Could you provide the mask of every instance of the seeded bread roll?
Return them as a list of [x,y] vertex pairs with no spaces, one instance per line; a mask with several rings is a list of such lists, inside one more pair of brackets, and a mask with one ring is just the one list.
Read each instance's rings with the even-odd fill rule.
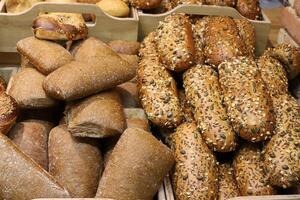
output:
[[196,124],[192,123],[182,123],[170,137],[170,141],[172,149],[175,154],[175,166],[173,176],[172,178],[175,195],[177,200],[198,199],[204,200],[215,199],[217,198],[218,189],[217,178],[217,169],[216,160],[213,154],[207,146],[202,138],[200,133],[197,128]]
[[165,18],[163,22],[160,23],[157,29],[157,48],[159,53],[160,59],[167,69],[174,71],[183,71],[193,65],[194,61],[195,52],[195,48],[193,38],[193,33],[191,25],[189,21],[189,17],[184,14],[174,14]]
[[240,13],[240,14],[249,19],[253,20],[257,20],[259,19],[261,15],[261,11],[259,3],[259,0],[237,0],[236,7],[236,8]]
[[271,139],[266,145],[264,151],[264,166],[267,176],[270,180],[271,184],[277,186],[285,188],[293,185],[299,183],[300,179],[300,150],[299,146],[300,136],[300,124],[299,107],[296,100],[291,96],[286,95],[282,95],[272,99],[273,101],[276,118],[276,124],[275,135]]
[[140,47],[140,43],[138,42],[133,41],[119,40],[112,40],[114,41],[110,41],[108,44],[114,51],[120,54],[126,54],[133,55],[137,55]]
[[283,44],[285,43],[277,45],[275,48],[271,49],[269,49],[263,54],[268,55],[278,60],[282,63],[283,63],[286,70],[287,71],[288,79],[293,79],[300,74],[300,48],[297,48],[289,44]]
[[96,197],[114,198],[120,200],[131,200],[135,199],[148,200],[152,200],[162,183],[164,178],[174,164],[174,156],[171,150],[169,149],[148,132],[142,130],[137,128],[129,128],[122,134],[110,157],[104,171],[100,181]]
[[262,165],[262,157],[261,152],[256,145],[244,143],[237,152],[234,159],[233,165],[235,177],[237,182],[240,193],[243,196],[248,196],[271,195],[276,193],[275,189],[270,186]]
[[84,19],[81,14],[69,13],[49,13],[47,14],[43,14],[34,19],[33,24],[33,31],[36,37],[40,39],[55,40],[77,40],[81,39],[86,38],[88,33],[88,29],[85,23]]
[[193,111],[191,105],[189,104],[185,94],[184,90],[179,90],[179,99],[183,115],[186,122],[193,122],[194,120]]
[[8,137],[27,155],[31,158],[42,167],[46,170],[48,170],[48,135],[50,131],[54,124],[44,121],[38,120],[28,120],[15,124],[8,134]]
[[123,109],[122,105],[121,100],[118,93],[114,90],[109,90],[111,91],[106,91],[69,104],[65,112],[68,126],[68,130],[75,136],[82,137],[93,137],[98,138],[109,137],[122,134],[126,127],[126,123]]
[[5,134],[3,135],[7,134],[16,121],[19,111],[17,103],[12,97],[3,92],[4,93],[0,93],[0,133]]
[[243,139],[254,142],[266,140],[272,136],[275,124],[275,120],[273,110],[271,98],[264,83],[255,61],[251,58],[243,57],[239,57],[223,63],[219,65],[219,80],[224,96],[224,105],[226,106],[228,115],[234,129]]
[[49,136],[49,173],[54,176],[58,182],[66,187],[70,193],[71,197],[82,198],[91,198],[95,196],[97,190],[99,178],[102,171],[103,166],[102,157],[101,153],[98,147],[98,141],[93,139],[85,138],[77,138],[72,136],[70,132],[67,131],[66,125],[61,125],[52,129]]
[[148,119],[156,125],[161,127],[165,127],[170,128],[175,127],[180,124],[183,118],[178,97],[178,94],[175,81],[167,69],[160,63],[157,52],[155,48],[154,38],[156,34],[150,33],[145,39],[142,45],[141,52],[141,58],[137,72],[137,86],[139,91],[139,95],[140,101],[147,115]]
[[218,200],[227,200],[234,197],[240,196],[240,193],[237,184],[236,180],[235,180],[232,166],[228,163],[223,163],[218,166],[218,175],[219,185]]
[[147,10],[159,7],[160,4],[162,0],[128,0],[129,2],[132,6],[137,8],[138,9]]
[[204,64],[205,59],[204,52],[205,41],[204,38],[204,34],[207,24],[209,20],[209,17],[205,17],[197,19],[196,20],[195,24],[192,25],[193,33],[193,37],[195,45],[196,64]]
[[261,73],[262,78],[268,88],[268,90],[272,98],[278,95],[281,95],[288,94],[288,84],[287,75],[285,70],[281,63],[277,60],[269,56],[263,56],[259,58],[258,63],[258,67]]
[[56,182],[52,176],[51,176],[36,163],[15,146],[7,137],[0,133],[0,185],[4,187],[0,187],[0,195],[1,199],[18,200],[27,200],[35,198],[41,198],[45,197],[50,198],[66,198],[70,197],[68,191],[66,190]]
[[71,54],[65,49],[63,47],[56,43],[44,40],[40,40],[33,37],[29,37],[19,41],[17,44],[17,49],[21,55],[28,59],[30,63],[31,63],[42,73],[46,75],[52,72],[58,68],[70,62],[71,62],[72,58]]
[[244,19],[234,19],[235,22],[239,31],[239,35],[240,35],[245,44],[246,55],[254,57],[255,49],[255,45],[256,41],[255,36],[255,29],[253,25],[248,20]]
[[13,97],[17,102],[21,109],[34,109],[52,107],[58,104],[57,101],[47,96],[42,86],[44,80],[46,76],[37,71],[35,68],[26,67],[21,69],[11,78],[10,82],[10,86],[6,92]]
[[205,3],[209,5],[213,5],[222,6],[234,7],[236,3],[236,0],[205,0]]
[[239,56],[245,55],[246,53],[244,42],[242,38],[239,34],[239,31],[233,19],[226,17],[211,17],[208,22],[204,33],[205,45],[204,52],[206,59],[206,63],[216,67],[222,62],[231,58]]
[[236,137],[228,119],[226,111],[222,104],[222,98],[221,89],[218,80],[218,76],[212,67],[205,65],[198,65],[191,68],[184,73],[184,86],[187,99],[190,103],[192,105],[192,109],[194,113],[194,117],[205,141],[207,145],[215,151],[223,152],[227,152],[235,150],[236,144]]

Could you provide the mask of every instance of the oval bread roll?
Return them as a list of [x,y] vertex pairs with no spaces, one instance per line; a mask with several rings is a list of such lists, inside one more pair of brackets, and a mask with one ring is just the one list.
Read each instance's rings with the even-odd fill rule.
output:
[[184,14],[174,14],[165,18],[163,22],[160,23],[157,29],[157,47],[159,54],[161,62],[170,70],[175,71],[183,71],[193,65],[194,61],[195,52],[195,48],[193,38],[193,33],[191,25],[189,21],[189,17]]
[[254,20],[258,20],[260,18],[261,12],[259,4],[259,0],[237,0],[236,4],[236,8],[240,13],[240,14],[249,19]]
[[155,8],[159,7],[160,4],[162,0],[128,0],[129,2],[132,6],[138,8],[136,9],[141,9],[146,10]]
[[165,127],[170,128],[175,127],[180,124],[183,119],[182,115],[175,81],[169,72],[160,62],[158,58],[158,54],[155,49],[154,38],[155,36],[153,32],[145,38],[143,46],[141,50],[141,58],[137,72],[137,85],[139,92],[139,97],[142,105],[147,115],[148,119],[156,125],[161,127]]
[[281,95],[273,99],[274,108],[276,117],[276,124],[275,135],[271,139],[266,145],[264,151],[264,166],[267,176],[270,180],[271,184],[277,186],[285,188],[293,185],[299,183],[300,179],[300,122],[299,107],[296,100],[292,97],[288,95]]
[[218,166],[218,174],[219,186],[218,199],[221,200],[227,200],[234,197],[240,196],[240,193],[238,188],[237,183],[234,177],[234,174],[232,166],[228,163],[223,163]]
[[192,123],[182,123],[170,137],[170,141],[172,149],[175,154],[175,166],[174,173],[172,178],[175,195],[177,200],[183,200],[192,199],[194,200],[199,199],[203,200],[216,199],[218,191],[217,178],[217,169],[216,160],[213,154],[208,147],[207,147],[198,130],[196,124]]
[[3,92],[4,93],[0,93],[0,133],[6,135],[13,125],[14,125],[19,114],[19,110],[17,102],[10,96]]
[[246,55],[248,55],[254,57],[255,49],[256,38],[255,37],[255,29],[253,25],[248,20],[244,19],[234,19],[235,22],[239,31],[239,35],[240,35],[245,44]]
[[193,33],[193,37],[195,45],[196,64],[204,64],[205,59],[204,52],[204,47],[205,43],[204,34],[207,24],[209,20],[209,17],[205,17],[197,19],[196,20],[195,24],[192,25]]
[[219,65],[219,80],[224,96],[224,105],[226,106],[228,115],[235,131],[244,139],[249,141],[256,142],[266,140],[272,136],[275,125],[275,120],[273,110],[272,101],[265,84],[262,79],[261,74],[255,62],[252,58],[243,57],[239,57],[223,63]]
[[248,196],[271,195],[277,192],[270,186],[267,178],[265,172],[264,174],[263,168],[262,158],[261,152],[256,145],[252,144],[243,144],[237,152],[235,156],[233,165],[235,177],[238,185],[238,187],[242,196]]
[[128,17],[130,13],[130,9],[129,9],[128,5],[121,0],[102,0],[95,4],[100,8],[106,13],[112,16],[117,17]]
[[194,118],[192,108],[188,102],[188,101],[185,94],[184,90],[180,90],[179,93],[179,99],[182,111],[184,117],[186,122],[193,122],[194,120]]
[[221,89],[218,80],[218,76],[212,67],[205,65],[198,65],[191,68],[184,73],[184,86],[187,99],[190,103],[192,105],[192,109],[194,113],[194,117],[205,141],[207,145],[215,151],[223,152],[227,152],[235,150],[236,144],[236,137],[228,119],[226,111],[222,104],[222,98]]
[[112,40],[114,41],[110,41],[108,44],[114,51],[120,54],[126,54],[133,55],[137,55],[140,47],[140,43],[135,41],[119,40]]

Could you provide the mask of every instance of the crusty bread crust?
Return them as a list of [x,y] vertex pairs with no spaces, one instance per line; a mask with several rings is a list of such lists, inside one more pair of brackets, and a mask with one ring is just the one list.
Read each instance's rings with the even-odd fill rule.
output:
[[16,121],[17,117],[19,113],[19,110],[17,102],[10,96],[3,92],[3,93],[0,94],[0,133],[5,134],[3,135],[7,134]]
[[255,55],[255,45],[256,41],[255,34],[255,29],[253,25],[248,20],[244,19],[234,19],[234,20],[239,31],[239,35],[240,35],[245,44],[245,51],[247,52],[244,54],[252,57],[256,56]]
[[238,188],[237,183],[234,176],[234,171],[230,163],[224,163],[219,165],[218,166],[218,174],[219,186],[218,199],[221,200],[227,200],[231,198],[240,196],[240,193]]
[[159,7],[160,4],[162,0],[129,0],[129,3],[133,6],[139,9],[141,9],[146,10],[155,8]]
[[236,8],[241,14],[242,15],[247,18],[252,20],[256,20],[260,19],[261,14],[261,10],[259,4],[259,0],[237,0],[236,7]]

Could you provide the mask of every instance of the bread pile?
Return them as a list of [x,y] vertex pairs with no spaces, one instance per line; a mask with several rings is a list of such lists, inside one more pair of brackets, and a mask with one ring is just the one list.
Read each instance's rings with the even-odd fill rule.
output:
[[[46,29],[45,24],[56,19],[56,14],[51,12],[51,19],[40,16],[34,21],[34,29],[35,37],[24,38],[17,43],[17,49],[22,57],[22,62],[19,71],[11,77],[5,94],[5,83],[1,80],[0,85],[1,90],[0,99],[1,109],[0,132],[0,199],[19,200],[28,200],[40,198],[105,198],[117,200],[127,200],[138,199],[151,200],[155,194],[174,163],[174,157],[173,152],[150,133],[148,121],[144,112],[140,107],[134,78],[136,74],[138,58],[137,54],[140,44],[136,42],[118,40],[112,41],[107,44],[95,38],[90,37],[79,40],[82,36],[82,32],[72,29],[67,19],[59,20],[59,25],[54,29]],[[67,50],[63,45],[66,39],[74,42]],[[20,115],[17,120],[18,108],[20,109]],[[73,30],[71,36],[69,30]]]
[[167,17],[159,25],[155,31],[151,33],[144,39],[139,53],[140,57],[137,73],[137,80],[140,100],[149,120],[161,131],[162,135],[175,154],[175,167],[172,174],[172,183],[176,199],[226,199],[237,196],[260,195],[270,195],[279,193],[278,188],[282,188],[288,193],[300,183],[300,120],[299,107],[295,99],[288,91],[288,81],[293,79],[300,74],[300,50],[285,43],[267,51],[259,58],[254,58],[255,38],[253,26],[247,20],[235,20],[228,17],[196,17],[183,14],[175,14]]

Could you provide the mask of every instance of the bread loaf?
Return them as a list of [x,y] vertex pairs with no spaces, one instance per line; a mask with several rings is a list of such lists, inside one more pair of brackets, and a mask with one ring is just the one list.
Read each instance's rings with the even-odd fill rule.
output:
[[20,67],[22,68],[29,67],[33,67],[34,69],[34,67],[26,57],[21,55],[21,62]]
[[270,186],[267,178],[265,172],[264,174],[261,152],[256,145],[252,144],[243,144],[235,155],[233,167],[234,167],[234,172],[240,193],[243,196],[248,196],[271,195],[276,193],[275,189]]
[[16,101],[10,96],[3,92],[4,93],[0,93],[0,133],[1,133],[5,135],[9,131],[16,121],[17,117],[19,113],[19,109]]
[[109,137],[122,134],[126,127],[126,123],[123,109],[122,104],[120,98],[118,94],[115,90],[109,90],[111,91],[106,91],[69,104],[65,112],[68,126],[68,130],[75,136],[84,137],[93,137],[98,138]]
[[140,107],[140,104],[138,98],[138,92],[136,84],[129,82],[127,82],[122,84],[117,87],[116,86],[116,90],[119,94],[124,108],[133,108]]
[[219,184],[218,199],[221,200],[226,200],[231,198],[240,196],[240,193],[238,188],[237,183],[234,176],[234,172],[232,167],[231,164],[227,163],[223,163],[218,166],[218,176]]
[[53,177],[51,176],[37,164],[16,147],[7,137],[0,133],[0,184],[4,187],[0,187],[0,195],[1,199],[20,200],[26,200],[36,198],[41,198],[45,197],[50,198],[66,198],[70,197],[68,191],[67,191],[55,181]]
[[58,44],[48,41],[44,40],[40,40],[33,37],[29,37],[19,41],[17,44],[17,49],[20,54],[29,60],[29,62],[33,64],[40,72],[46,75],[52,72],[58,68],[72,61],[72,57],[71,55],[68,51]]
[[114,51],[120,54],[126,54],[133,55],[137,55],[140,47],[140,43],[139,42],[123,40],[112,40],[114,41],[110,41],[108,44]]
[[245,44],[244,46],[243,38],[239,35],[239,31],[233,19],[226,17],[211,17],[208,22],[204,33],[205,45],[204,52],[206,60],[205,61],[206,63],[216,67],[222,62],[231,58],[239,56],[246,55]]
[[236,3],[236,0],[205,0],[205,3],[209,5],[213,5],[222,6],[234,7]]
[[181,107],[182,112],[185,120],[187,122],[193,122],[194,120],[193,111],[191,105],[189,104],[185,94],[184,90],[180,90],[179,93],[179,99]]
[[148,132],[142,130],[137,128],[129,128],[123,133],[113,151],[109,159],[100,181],[96,197],[114,198],[120,200],[129,200],[136,199],[151,200],[160,187],[164,177],[170,170],[174,162],[174,157],[170,149],[169,149]]
[[276,122],[275,135],[271,139],[266,145],[264,149],[264,167],[267,175],[272,185],[273,185],[285,188],[292,186],[300,182],[300,150],[299,146],[300,136],[300,124],[299,107],[295,99],[288,95],[281,95],[273,99],[274,108],[276,117]]
[[102,10],[106,13],[112,16],[117,17],[128,17],[130,13],[130,9],[128,5],[124,2],[121,0],[102,0],[95,4]]
[[258,20],[260,18],[261,14],[261,10],[259,4],[259,0],[237,0],[236,4],[236,8],[240,13],[240,14],[249,19],[254,20]]
[[274,116],[271,98],[264,83],[259,70],[254,60],[246,57],[239,57],[223,63],[219,65],[219,80],[224,96],[224,105],[226,106],[228,115],[234,129],[243,139],[254,142],[266,140],[272,136],[275,124]]
[[180,124],[183,118],[181,111],[177,92],[176,83],[175,81],[169,72],[160,62],[158,58],[158,54],[155,48],[154,39],[155,36],[154,33],[150,33],[145,39],[142,45],[141,52],[141,58],[137,72],[137,86],[139,91],[139,95],[140,101],[147,115],[148,119],[156,125],[161,127],[165,127],[170,128],[175,127]]
[[5,92],[6,88],[6,83],[3,77],[1,75],[0,78],[0,93]]
[[99,178],[103,168],[102,157],[101,153],[98,147],[98,141],[94,139],[84,138],[76,138],[72,136],[70,132],[67,131],[67,127],[65,125],[61,125],[52,129],[49,136],[49,173],[54,176],[60,184],[64,185],[68,190],[72,197],[81,198],[91,198],[95,196],[97,189]]
[[225,109],[222,104],[222,95],[220,86],[218,80],[218,76],[212,67],[205,65],[198,65],[191,68],[184,73],[184,86],[187,99],[190,103],[192,105],[192,109],[194,113],[194,119],[195,119],[203,137],[207,145],[215,151],[223,152],[227,152],[235,150],[236,144],[236,137],[234,132],[231,126]]
[[129,128],[139,128],[143,130],[148,131],[150,130],[150,128],[147,117],[143,109],[139,108],[125,108],[124,111],[126,119],[128,129]]
[[196,20],[195,24],[192,25],[193,33],[193,37],[195,45],[196,64],[204,64],[205,59],[204,54],[204,49],[205,43],[204,38],[204,34],[208,21],[209,21],[209,17],[204,17],[202,18],[196,19]]
[[43,82],[46,76],[37,71],[35,68],[27,67],[21,69],[11,78],[10,82],[10,86],[6,92],[13,97],[17,102],[21,109],[32,109],[52,107],[59,103],[48,96],[43,89]]
[[46,170],[48,170],[48,135],[50,131],[53,126],[51,123],[45,121],[35,120],[29,120],[21,122],[15,124],[8,134],[8,137],[26,154],[42,167]]
[[255,49],[256,38],[255,37],[255,30],[254,25],[250,24],[252,23],[245,19],[234,19],[235,22],[239,31],[239,34],[245,44],[245,47],[246,55],[254,57]]
[[155,8],[159,7],[160,4],[162,0],[128,0],[130,4],[138,9],[141,9],[146,10]]
[[277,60],[269,56],[263,56],[259,58],[258,63],[258,67],[261,73],[262,78],[267,87],[269,92],[271,96],[277,98],[274,96],[288,94],[288,82],[286,72],[284,68],[281,63]]
[[136,55],[135,55],[119,54],[119,56],[129,64],[130,68],[134,68],[135,72],[138,66],[139,57]]
[[36,37],[40,39],[55,40],[77,40],[81,39],[86,38],[88,33],[88,29],[83,18],[81,14],[71,13],[50,13],[46,14],[42,14],[35,18],[33,22],[33,31]]
[[104,168],[105,168],[110,157],[112,152],[120,137],[121,136],[112,136],[114,137],[110,137],[101,139],[101,150],[103,154],[103,158]]
[[194,64],[195,48],[193,38],[193,33],[191,25],[189,21],[189,17],[184,14],[174,14],[165,18],[163,22],[160,23],[157,29],[157,48],[159,53],[160,59],[167,69],[174,71],[183,71],[185,70]]
[[217,181],[217,169],[216,160],[213,154],[202,139],[200,133],[198,132],[196,124],[192,123],[184,123],[177,127],[176,132],[171,135],[170,138],[171,147],[175,154],[175,166],[173,176],[172,178],[175,195],[177,200],[195,199],[204,199],[202,200],[217,199],[218,188]]

